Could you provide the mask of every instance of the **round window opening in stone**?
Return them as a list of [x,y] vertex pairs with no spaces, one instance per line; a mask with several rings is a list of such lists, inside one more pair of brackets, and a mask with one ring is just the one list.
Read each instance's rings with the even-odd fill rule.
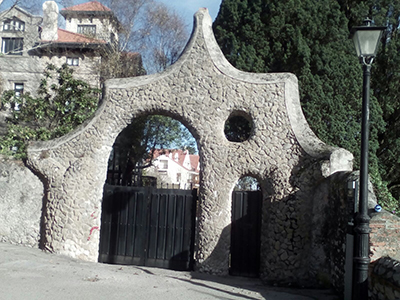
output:
[[251,120],[250,116],[237,115],[233,114],[235,115],[231,115],[225,123],[224,132],[227,139],[232,142],[243,142],[249,139],[251,135],[253,127],[253,124]]

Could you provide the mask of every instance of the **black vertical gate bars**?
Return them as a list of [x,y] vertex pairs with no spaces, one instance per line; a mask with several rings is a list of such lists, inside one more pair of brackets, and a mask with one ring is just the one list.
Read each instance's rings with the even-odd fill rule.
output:
[[259,277],[260,246],[260,236],[262,196],[261,191],[255,191],[247,192],[238,191],[233,193],[232,202],[232,215],[231,240],[230,274],[234,275],[252,277]]
[[[191,269],[193,265],[195,210],[197,192],[184,190],[160,190],[148,188],[118,187],[106,185],[103,207],[99,261],[111,263],[145,265],[179,269]],[[119,199],[111,199],[115,196]]]

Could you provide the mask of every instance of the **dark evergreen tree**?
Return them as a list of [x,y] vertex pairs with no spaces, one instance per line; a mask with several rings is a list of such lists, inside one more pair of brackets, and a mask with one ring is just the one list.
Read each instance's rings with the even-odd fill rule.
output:
[[348,38],[349,33],[345,15],[341,12],[339,4],[335,1],[327,0],[288,0],[284,1],[268,0],[225,0],[221,6],[220,12],[214,24],[214,30],[218,41],[224,53],[233,65],[245,71],[256,72],[290,72],[296,74],[299,80],[300,96],[306,117],[311,126],[318,136],[327,143],[344,147],[357,155],[359,143],[361,101],[360,100],[362,81],[360,67],[352,43]]
[[361,65],[357,59],[352,41],[348,39],[350,27],[361,24],[365,17],[373,18],[378,26],[389,22],[392,32],[387,37],[380,53],[372,68],[373,94],[371,98],[370,169],[382,200],[387,207],[394,207],[382,177],[394,186],[395,182],[390,182],[400,171],[398,167],[400,138],[397,141],[396,123],[400,105],[395,105],[387,100],[399,96],[398,89],[399,77],[398,44],[396,40],[399,26],[398,4],[394,1],[385,1],[369,0],[365,1],[345,0],[224,0],[213,26],[218,43],[228,60],[236,67],[245,71],[256,72],[292,72],[299,78],[300,97],[305,115],[312,129],[326,143],[346,148],[354,154],[356,168],[359,164],[361,117],[362,79]]
[[379,148],[377,153],[379,161],[380,172],[392,195],[397,199],[397,204],[400,199],[400,96],[400,39],[399,35],[400,21],[400,2],[393,0],[389,1],[368,1],[366,6],[368,7],[368,16],[374,20],[377,25],[381,25],[388,26],[386,31],[382,39],[382,45],[375,61],[374,66],[371,86],[382,108],[383,113],[383,117],[386,123],[385,130],[379,134]]
[[379,147],[377,153],[378,169],[373,171],[378,172],[383,181],[375,180],[379,197],[384,200],[387,208],[398,209],[400,200],[400,132],[399,128],[400,100],[400,40],[399,36],[400,20],[400,2],[392,0],[340,0],[339,3],[349,22],[348,28],[361,24],[364,18],[368,17],[374,21],[375,25],[380,26],[387,26],[387,30],[384,33],[381,42],[380,50],[373,64],[372,70],[371,87],[382,109],[382,115],[385,122],[385,129],[378,134],[378,139]]

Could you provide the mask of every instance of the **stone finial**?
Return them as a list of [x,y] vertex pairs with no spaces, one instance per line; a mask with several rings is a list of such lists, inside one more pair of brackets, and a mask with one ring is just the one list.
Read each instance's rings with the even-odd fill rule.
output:
[[58,38],[58,17],[59,11],[58,6],[55,1],[45,1],[42,6],[43,10],[43,14],[42,35],[42,40],[49,41],[57,40]]

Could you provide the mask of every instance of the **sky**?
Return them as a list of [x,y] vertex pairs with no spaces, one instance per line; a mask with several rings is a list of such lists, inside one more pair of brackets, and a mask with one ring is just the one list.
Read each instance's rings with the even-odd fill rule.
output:
[[158,0],[173,9],[183,17],[190,28],[193,26],[193,15],[197,12],[199,8],[206,7],[209,11],[211,17],[214,22],[219,10],[222,0]]
[[[184,18],[185,22],[189,27],[190,30],[193,25],[193,15],[197,12],[199,8],[205,7],[208,8],[210,15],[213,21],[215,19],[219,11],[220,3],[221,5],[222,0],[155,0],[163,3],[174,10]],[[11,0],[4,0],[3,4],[0,8],[0,11],[8,7],[15,1]],[[84,1],[86,0],[75,0],[74,3],[80,3],[89,2],[90,0]],[[3,0],[0,0],[0,5],[2,1],[3,3]]]

